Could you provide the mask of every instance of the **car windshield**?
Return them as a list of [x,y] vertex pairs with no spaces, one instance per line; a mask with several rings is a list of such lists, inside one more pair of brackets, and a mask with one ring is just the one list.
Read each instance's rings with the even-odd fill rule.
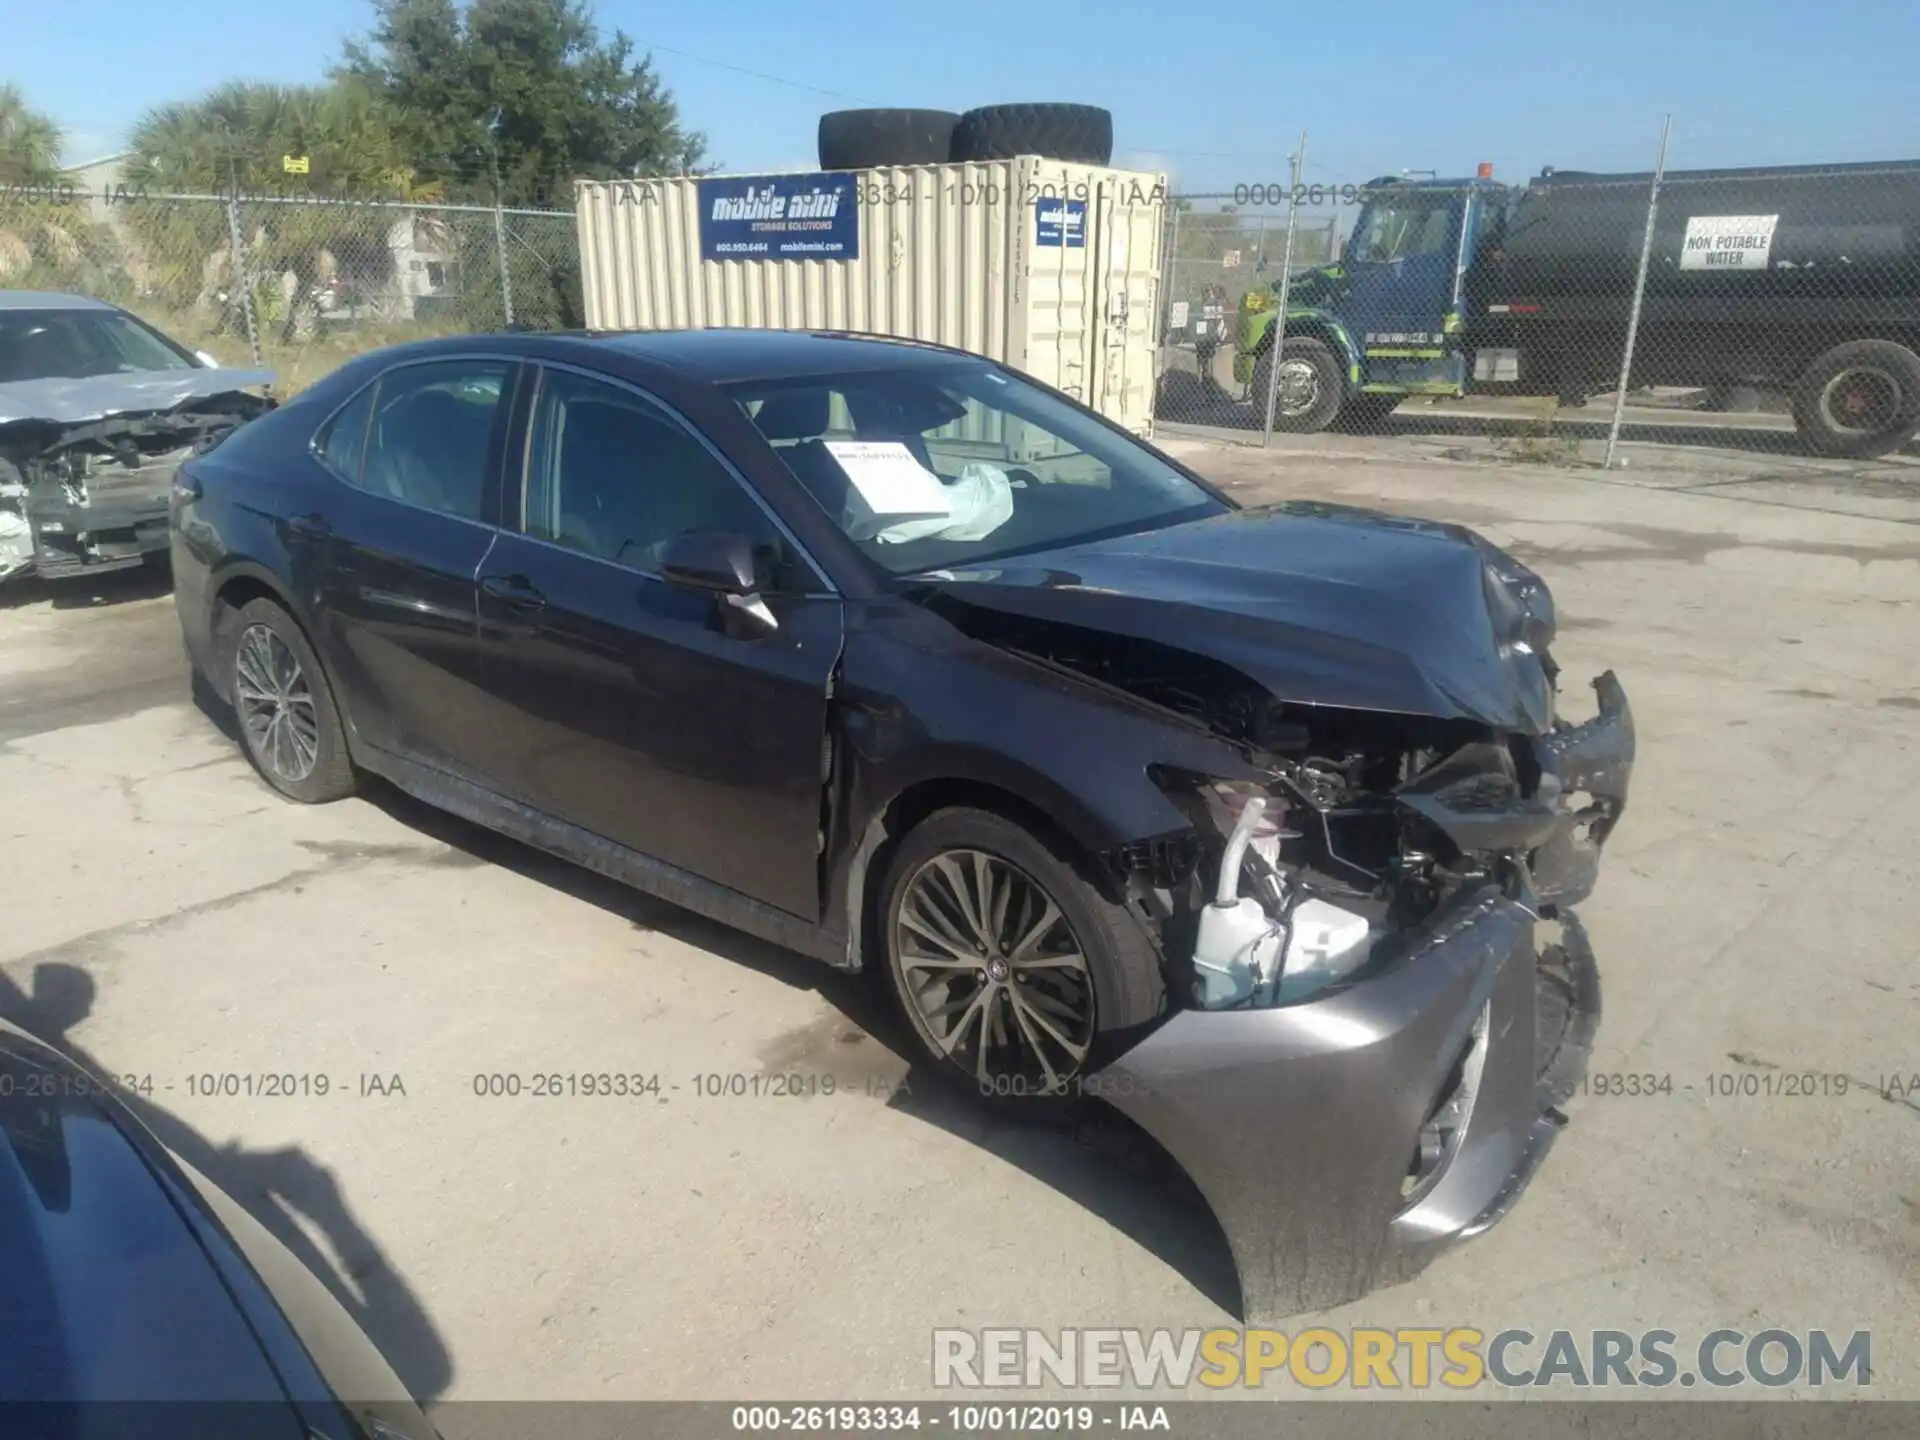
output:
[[734,384],[728,390],[803,486],[868,557],[889,574],[905,575],[1150,529],[1224,511],[1227,506],[1144,447],[1065,401],[986,362],[958,361],[946,365]]
[[28,309],[0,312],[0,383],[53,378],[82,378],[125,373],[190,370],[196,368],[194,361],[130,316],[107,310]]

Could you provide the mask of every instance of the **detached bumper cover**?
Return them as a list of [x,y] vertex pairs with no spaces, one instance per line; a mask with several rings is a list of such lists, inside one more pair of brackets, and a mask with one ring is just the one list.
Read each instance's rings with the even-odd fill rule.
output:
[[1635,723],[1623,688],[1610,670],[1593,681],[1600,712],[1588,723],[1555,729],[1533,743],[1542,774],[1540,790],[1559,809],[1553,834],[1531,856],[1532,880],[1537,899],[1545,906],[1576,905],[1591,894],[1597,878],[1600,850],[1624,810],[1636,748]]
[[[1158,1140],[1185,1169],[1209,1203],[1233,1250],[1247,1324],[1333,1307],[1416,1275],[1444,1248],[1490,1229],[1516,1202],[1566,1122],[1552,1103],[1583,1070],[1600,1009],[1597,985],[1580,986],[1570,1011],[1563,988],[1541,1003],[1556,976],[1542,969],[1535,923],[1547,902],[1564,906],[1591,889],[1600,847],[1624,803],[1633,754],[1632,721],[1619,685],[1610,674],[1597,681],[1602,711],[1593,722],[1552,732],[1539,742],[1550,799],[1583,791],[1588,802],[1566,812],[1536,855],[1538,891],[1518,881],[1510,894],[1492,883],[1458,894],[1422,928],[1346,983],[1299,1004],[1265,1009],[1182,1011],[1102,1072],[1100,1093]],[[1446,1145],[1417,1164],[1438,1112],[1449,1117]],[[1568,914],[1570,937],[1590,967],[1578,921]]]

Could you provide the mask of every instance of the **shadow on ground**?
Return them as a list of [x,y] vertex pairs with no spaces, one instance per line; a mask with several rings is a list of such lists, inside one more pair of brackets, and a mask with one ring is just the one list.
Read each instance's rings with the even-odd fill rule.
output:
[[24,574],[0,583],[0,610],[24,607],[31,604],[48,603],[55,611],[92,609],[161,597],[172,593],[172,574],[166,563],[155,563],[98,574],[50,580]]
[[[416,1400],[429,1403],[445,1392],[455,1374],[451,1356],[426,1310],[355,1216],[331,1173],[302,1149],[251,1150],[237,1144],[216,1145],[184,1121],[145,1096],[121,1088],[119,1098],[168,1149],[223,1190],[308,1267],[373,1342]],[[122,1072],[76,1042],[71,1033],[92,1014],[97,990],[92,974],[80,966],[52,962],[36,965],[26,990],[0,970],[0,1016],[61,1050],[102,1079]],[[308,1226],[324,1238],[326,1249],[315,1243]]]

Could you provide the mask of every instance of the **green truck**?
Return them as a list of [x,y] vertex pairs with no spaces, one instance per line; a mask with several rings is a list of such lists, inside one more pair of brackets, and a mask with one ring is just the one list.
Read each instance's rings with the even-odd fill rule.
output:
[[[1472,180],[1376,180],[1358,189],[1361,209],[1343,256],[1292,278],[1277,377],[1271,375],[1278,281],[1244,295],[1236,316],[1234,373],[1259,413],[1273,384],[1275,429],[1300,433],[1380,419],[1408,395],[1555,395],[1570,403],[1617,384],[1645,233],[1650,176],[1546,171],[1523,187],[1495,183],[1486,167]],[[1635,385],[1761,388],[1788,392],[1798,429],[1812,449],[1828,455],[1871,456],[1897,449],[1920,428],[1920,161],[1670,173],[1663,178],[1631,377]]]

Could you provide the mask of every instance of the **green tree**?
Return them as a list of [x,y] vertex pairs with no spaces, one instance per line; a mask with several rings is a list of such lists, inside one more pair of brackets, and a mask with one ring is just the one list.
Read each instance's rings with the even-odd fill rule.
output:
[[[421,200],[442,198],[437,183],[419,178],[387,109],[371,86],[346,80],[324,85],[288,86],[238,81],[227,83],[197,100],[164,105],[148,112],[135,126],[129,146],[136,152],[126,169],[128,183],[155,193],[200,193],[236,189],[239,193]],[[287,156],[304,157],[309,165],[304,173],[289,173],[282,163]]]
[[57,173],[63,137],[57,125],[50,118],[30,108],[23,92],[13,83],[0,84],[0,184],[22,185],[46,182]]
[[[367,85],[343,78],[324,85],[294,86],[232,81],[196,100],[162,105],[143,116],[132,132],[126,181],[136,198],[122,213],[137,241],[143,286],[173,306],[190,306],[203,323],[230,329],[240,320],[227,209],[200,201],[168,202],[165,195],[219,193],[323,199],[430,201],[443,198],[439,184],[419,178],[379,96]],[[245,259],[256,315],[296,338],[310,333],[317,322],[310,287],[343,275],[377,292],[392,279],[391,230],[406,212],[387,207],[240,204]],[[305,170],[293,174],[284,163],[287,156],[305,159]]]
[[366,84],[384,103],[417,170],[442,181],[455,197],[516,206],[569,206],[574,179],[693,173],[704,157],[705,136],[683,128],[676,104],[646,58],[634,60],[632,41],[620,31],[603,40],[585,0],[476,0],[462,9],[450,0],[374,0],[377,18],[367,38],[347,44],[340,74]]
[[58,189],[63,134],[50,117],[33,109],[18,85],[0,83],[0,186],[21,187],[10,194],[0,189],[0,287],[101,291],[104,277],[114,272],[115,244],[110,228],[92,223],[87,205],[73,203],[75,197]]

